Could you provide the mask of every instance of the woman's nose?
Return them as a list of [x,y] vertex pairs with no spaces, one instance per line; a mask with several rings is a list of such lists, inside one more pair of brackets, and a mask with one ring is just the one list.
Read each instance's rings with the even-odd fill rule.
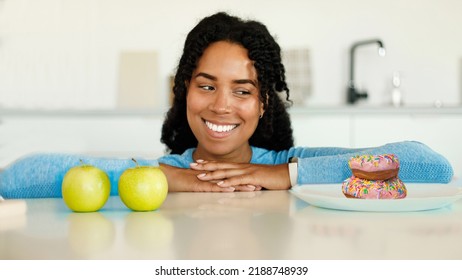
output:
[[230,97],[228,95],[225,91],[217,91],[215,94],[214,99],[211,105],[211,110],[219,114],[228,113],[231,111]]

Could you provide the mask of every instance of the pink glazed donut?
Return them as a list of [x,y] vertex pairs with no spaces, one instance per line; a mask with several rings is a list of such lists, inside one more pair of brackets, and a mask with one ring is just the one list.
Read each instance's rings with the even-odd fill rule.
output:
[[391,179],[385,180],[370,180],[358,178],[354,176],[352,176],[344,181],[342,185],[342,191],[345,196],[349,198],[372,199],[401,199],[406,197],[407,193],[406,187],[402,181],[397,177]]
[[367,155],[355,156],[351,158],[348,163],[351,170],[354,176],[360,178],[370,180],[386,180],[392,178],[397,177],[399,170],[399,166],[400,166],[398,158],[392,154],[384,154],[382,155]]

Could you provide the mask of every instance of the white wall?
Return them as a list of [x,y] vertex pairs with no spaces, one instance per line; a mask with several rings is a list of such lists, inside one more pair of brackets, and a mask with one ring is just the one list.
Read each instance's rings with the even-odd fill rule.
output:
[[344,103],[348,72],[348,55],[351,44],[358,40],[378,37],[382,39],[387,49],[387,56],[383,58],[376,55],[376,46],[368,46],[358,49],[356,74],[358,85],[369,92],[370,98],[365,102],[374,105],[386,102],[393,71],[400,71],[402,75],[402,89],[406,104],[431,105],[438,99],[447,105],[460,105],[462,97],[462,32],[460,28],[462,24],[462,0],[389,0],[385,1],[367,0],[243,0],[225,1],[203,0],[190,1],[108,0],[0,0],[0,106],[20,108],[58,108],[111,109],[117,107],[118,56],[123,51],[137,51],[154,50],[158,52],[159,77],[152,77],[158,80],[159,108],[165,108],[169,89],[168,76],[172,74],[177,63],[185,36],[201,17],[219,10],[224,10],[240,16],[254,18],[265,23],[283,48],[309,48],[312,62],[312,91],[306,102],[311,105],[336,105]]

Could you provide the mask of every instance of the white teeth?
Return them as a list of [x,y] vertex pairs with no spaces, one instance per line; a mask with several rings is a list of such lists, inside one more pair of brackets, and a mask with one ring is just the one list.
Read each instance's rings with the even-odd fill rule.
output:
[[230,131],[236,127],[238,126],[236,125],[221,125],[213,124],[207,121],[205,123],[208,128],[215,132],[226,132]]

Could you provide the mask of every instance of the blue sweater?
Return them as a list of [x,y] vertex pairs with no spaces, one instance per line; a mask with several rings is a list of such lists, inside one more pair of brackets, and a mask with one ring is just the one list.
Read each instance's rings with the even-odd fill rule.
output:
[[[399,177],[405,182],[434,183],[447,183],[452,180],[453,170],[449,162],[442,156],[423,144],[418,142],[407,141],[387,144],[379,147],[354,149],[346,148],[319,147],[315,148],[297,147],[277,152],[255,147],[252,147],[252,154],[251,163],[262,164],[278,164],[287,163],[290,157],[298,157],[298,184],[340,183],[351,175],[351,171],[348,166],[348,159],[354,155],[369,154],[379,154],[392,153],[398,156],[400,163]],[[129,159],[119,159],[60,154],[39,154],[22,158],[8,166],[0,175],[0,195],[6,198],[22,198],[61,197],[61,183],[66,172],[72,167],[78,165],[81,159],[86,163],[100,168],[107,173],[111,181],[111,195],[117,195],[117,186],[119,177],[125,169],[133,167],[134,163]],[[193,161],[192,156],[194,149],[188,149],[181,155],[166,155],[156,160],[149,160],[137,159],[139,164],[156,166],[161,163],[183,168],[189,168],[189,164]]]

